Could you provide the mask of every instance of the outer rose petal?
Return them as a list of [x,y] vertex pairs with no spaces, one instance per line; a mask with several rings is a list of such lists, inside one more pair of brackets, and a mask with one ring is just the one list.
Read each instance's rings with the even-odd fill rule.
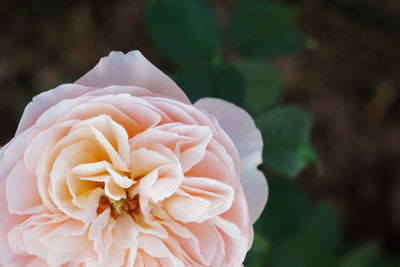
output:
[[220,125],[228,134],[238,150],[240,158],[241,174],[241,182],[248,204],[251,221],[254,223],[258,218],[263,210],[266,204],[268,196],[268,186],[263,173],[257,169],[257,166],[262,163],[262,153],[263,143],[261,135],[253,120],[247,112],[235,105],[220,99],[210,98],[204,98],[197,101],[193,106],[204,109],[208,112],[216,117]]
[[73,84],[64,84],[59,86],[54,89],[44,92],[34,97],[30,103],[26,107],[23,114],[18,126],[16,134],[18,134],[32,126],[39,117],[41,115],[47,110],[56,104],[65,99],[69,99],[77,97],[91,91],[95,90],[97,88],[91,88]]
[[148,89],[153,93],[171,97],[187,104],[191,104],[184,92],[166,75],[149,62],[139,51],[132,51],[126,54],[119,52],[111,52],[108,57],[103,57],[95,67],[73,84],[68,84],[62,85],[52,90],[44,92],[33,98],[32,102],[27,105],[18,127],[16,134],[17,134],[33,125],[36,120],[42,113],[62,100],[67,99],[74,98],[103,87],[114,85],[136,86]]
[[78,84],[93,87],[106,87],[112,85],[119,85],[138,86],[148,89],[154,93],[168,96],[185,103],[190,104],[190,102],[184,93],[172,80],[153,65],[138,51],[131,51],[125,55],[121,52],[111,52],[108,57],[103,57],[97,65],[90,71],[75,83]]

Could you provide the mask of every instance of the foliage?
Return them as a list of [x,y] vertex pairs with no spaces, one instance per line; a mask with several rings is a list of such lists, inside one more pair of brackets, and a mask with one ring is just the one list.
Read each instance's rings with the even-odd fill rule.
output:
[[264,111],[269,108],[276,106],[282,98],[284,82],[279,70],[270,63],[259,61],[245,61],[234,64],[242,76],[246,85],[246,89],[244,97],[244,107],[254,116]]
[[207,60],[198,59],[184,62],[180,67],[176,77],[176,81],[181,88],[184,88],[190,100],[194,102],[205,96],[221,98],[234,103],[238,105],[242,105],[245,88],[244,82],[238,71],[232,66],[224,62],[220,62],[214,63]]
[[264,143],[263,158],[266,166],[279,173],[292,177],[296,176],[304,166],[308,164],[315,156],[309,140],[311,123],[311,118],[308,112],[297,106],[281,106],[263,114],[256,119],[256,123],[261,131]]
[[149,0],[146,7],[145,16],[146,24],[154,44],[161,54],[171,61],[177,63],[188,58],[199,57],[197,58],[211,57],[218,53],[221,43],[221,36],[214,12],[201,0]]
[[177,69],[175,80],[193,102],[203,97],[218,97],[234,103],[246,109],[254,118],[262,134],[264,142],[263,160],[270,187],[270,196],[265,210],[255,225],[255,234],[253,246],[246,257],[245,266],[300,267],[338,266],[343,267],[395,266],[393,262],[382,256],[379,247],[374,243],[358,246],[349,246],[343,239],[338,217],[332,203],[326,201],[311,205],[307,195],[297,183],[295,177],[317,157],[311,141],[312,117],[304,108],[293,104],[289,105],[282,102],[284,94],[284,78],[272,60],[293,52],[302,46],[304,35],[295,27],[297,15],[300,11],[298,7],[271,0],[236,0],[232,10],[229,24],[226,28],[219,25],[214,10],[207,1],[197,0],[147,0],[144,19],[150,36],[157,51]]
[[303,40],[303,35],[295,29],[294,24],[295,19],[298,9],[278,2],[257,0],[249,0],[245,1],[238,1],[233,11],[232,18],[232,22],[230,34],[232,44],[238,51],[247,56],[254,57],[263,57],[270,58],[283,55],[297,49]]

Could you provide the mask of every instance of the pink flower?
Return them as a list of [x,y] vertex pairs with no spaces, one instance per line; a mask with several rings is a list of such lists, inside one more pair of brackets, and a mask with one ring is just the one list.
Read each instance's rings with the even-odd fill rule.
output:
[[251,117],[239,107],[218,99],[204,98],[192,105],[175,83],[145,59],[140,52],[134,51],[125,55],[119,52],[112,52],[108,57],[102,58],[96,67],[73,84],[66,84],[36,96],[26,108],[14,138],[0,150],[0,265],[11,266],[240,266],[252,242],[253,235],[252,224],[260,214],[266,202],[268,190],[264,175],[256,168],[261,162],[262,139]]

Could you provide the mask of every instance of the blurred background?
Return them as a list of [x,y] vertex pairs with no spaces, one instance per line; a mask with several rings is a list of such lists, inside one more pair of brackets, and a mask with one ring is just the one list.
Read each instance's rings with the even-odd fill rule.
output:
[[232,0],[64,1],[37,0],[24,2],[0,0],[0,117],[1,123],[0,144],[4,144],[13,137],[24,107],[34,95],[63,83],[73,82],[93,67],[99,59],[113,50],[126,52],[138,49],[155,65],[174,79],[193,101],[205,96],[220,97],[244,107],[255,119],[264,137],[264,164],[260,167],[266,174],[270,188],[269,202],[262,216],[256,223],[254,244],[245,261],[245,266],[278,266],[301,267],[337,266],[345,267],[400,266],[400,78],[400,0]]

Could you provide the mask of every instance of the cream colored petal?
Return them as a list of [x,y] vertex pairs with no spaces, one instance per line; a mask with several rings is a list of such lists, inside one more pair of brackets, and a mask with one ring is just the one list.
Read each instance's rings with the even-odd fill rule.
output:
[[[51,250],[52,248],[47,247],[41,240],[46,234],[50,232],[56,227],[67,221],[68,217],[64,215],[58,214],[35,214],[28,219],[22,224],[15,227],[13,229],[9,234],[9,241],[23,242],[23,247],[27,253],[43,258],[48,258],[48,254],[52,254],[57,252]],[[62,257],[61,252],[59,255],[58,262],[53,264],[61,264],[66,262],[72,258],[70,257]],[[22,238],[12,238],[12,235],[17,235],[15,234],[20,234]],[[52,259],[55,261],[58,259]]]
[[[9,242],[8,239],[7,233],[9,233],[12,228],[21,223],[26,219],[26,216],[19,216],[10,214],[7,207],[7,203],[5,195],[6,185],[6,179],[0,181],[0,234],[0,253],[0,266],[13,266],[24,267],[27,261],[29,261],[29,257],[26,259],[18,253],[20,252],[24,253],[23,250],[24,245],[19,242]],[[19,239],[15,241],[22,240]]]
[[252,222],[255,222],[263,210],[266,204],[268,196],[268,188],[266,180],[262,172],[257,169],[258,165],[262,163],[262,153],[263,143],[260,131],[257,129],[253,120],[247,112],[235,105],[219,99],[208,98],[204,98],[195,103],[196,107],[204,109],[217,118],[220,125],[229,135],[239,152],[241,169],[241,183],[247,199],[249,211]]
[[[96,262],[102,262],[105,260],[107,253],[111,246],[114,241],[113,238],[113,231],[115,228],[115,221],[110,217],[110,213],[111,213],[110,209],[106,209],[93,220],[90,226],[88,233],[88,239],[93,241],[93,248],[97,255]],[[97,264],[92,264],[95,265]]]
[[1,158],[0,163],[0,181],[4,180],[20,159],[22,158],[30,136],[33,133],[30,131],[26,131],[16,136],[13,139],[0,149],[0,154]]
[[191,125],[185,125],[181,123],[167,123],[149,130],[140,134],[131,140],[131,147],[137,149],[141,147],[145,147],[149,148],[156,143],[161,144],[173,151],[179,159],[183,172],[187,171],[202,160],[206,152],[206,149],[212,137],[212,133],[209,127],[205,126]]
[[208,126],[179,126],[174,128],[170,131],[177,132],[182,135],[192,137],[194,141],[191,147],[181,152],[180,157],[180,164],[181,162],[183,173],[191,169],[195,164],[199,163],[204,156],[206,151],[206,148],[210,141],[212,137],[212,133]]
[[99,130],[93,127],[90,127],[90,128],[96,139],[99,143],[104,149],[110,158],[111,159],[113,166],[122,171],[129,172],[129,169],[118,153],[111,144]]
[[110,167],[107,167],[108,174],[109,172],[113,180],[119,187],[124,188],[128,188],[137,182],[129,178],[130,177],[120,175],[120,174],[115,171],[109,166]]
[[36,169],[41,158],[46,157],[57,142],[58,142],[66,135],[73,125],[79,122],[78,120],[67,120],[69,121],[64,121],[51,126],[52,127],[42,130],[38,131],[38,134],[34,136],[27,146],[24,151],[24,157],[23,155],[25,165],[30,172],[35,173]]
[[229,221],[219,216],[216,216],[210,220],[215,226],[229,236],[235,239],[239,239],[242,238],[240,229],[232,222]]
[[[111,121],[115,122],[115,123],[124,127],[129,136],[133,136],[142,131],[142,127],[137,121],[137,116],[130,116],[123,111],[119,107],[106,102],[99,102],[97,96],[87,102],[78,105],[72,108],[69,112],[58,120],[74,120],[78,119],[89,123],[94,121],[97,122],[94,127],[98,128],[102,122],[97,118],[105,117],[109,117]],[[103,97],[107,98],[105,99],[116,97],[113,95],[107,95]],[[107,127],[109,124],[107,121],[103,126]],[[128,97],[132,98],[131,96]]]
[[78,176],[76,177],[80,180],[86,181],[103,182],[105,183],[107,179],[108,179],[112,176],[108,174],[104,174],[102,175],[85,176]]
[[116,201],[118,201],[124,198],[126,198],[126,193],[124,189],[119,186],[114,181],[111,176],[105,180],[105,187],[104,189],[106,196]]
[[158,152],[149,150],[145,148],[141,148],[134,151],[133,150],[131,156],[132,164],[131,162],[132,170],[132,175],[135,176],[141,176],[145,175],[160,166],[164,164],[166,164],[170,162],[170,160],[159,153]]
[[70,107],[85,100],[85,98],[78,99],[76,102],[66,101],[65,104],[57,105],[59,103],[64,100],[68,99],[72,99],[83,94],[96,89],[76,84],[65,84],[59,86],[55,89],[44,92],[34,97],[32,101],[26,107],[23,114],[18,126],[17,133],[18,134],[32,126],[43,113],[50,108],[54,111],[47,113],[50,114],[52,113],[56,116],[50,118],[57,118],[60,113],[57,112],[58,110],[63,111],[67,111],[67,105],[69,109]]
[[97,257],[94,259],[97,263],[103,261],[108,250],[111,246],[112,241],[112,231],[114,227],[115,223],[110,217],[111,211],[110,209],[105,209],[104,211],[93,219],[90,225],[88,233],[88,239],[93,241],[93,245],[92,245]]
[[158,238],[151,235],[141,234],[138,237],[138,246],[151,256],[156,258],[161,257],[169,257],[170,253],[168,249],[162,241]]
[[[80,142],[84,139],[87,143],[87,149],[80,152],[86,152],[91,151],[97,154],[101,153],[95,145],[97,143],[88,141],[95,138],[89,128],[81,128],[75,130],[71,132],[67,135],[62,138],[57,144],[53,146],[51,150],[46,157],[42,157],[39,161],[38,165],[36,169],[36,177],[37,175],[39,193],[46,207],[55,212],[58,211],[54,204],[52,198],[49,194],[49,174],[52,170],[54,162],[64,148]],[[64,163],[63,166],[67,166]],[[73,165],[70,166],[72,169]],[[68,166],[68,170],[70,169]],[[63,179],[65,180],[65,176]]]
[[[58,209],[69,215],[69,216],[78,220],[87,221],[96,216],[96,211],[99,199],[103,189],[98,187],[88,187],[91,190],[86,197],[86,203],[83,209],[75,205],[72,201],[74,198],[67,183],[67,177],[70,173],[71,167],[78,161],[82,160],[81,156],[87,151],[93,150],[93,142],[85,140],[77,143],[72,144],[62,149],[54,162],[50,175],[50,182],[48,190],[52,199],[57,206]],[[90,186],[90,184],[86,185]]]
[[[101,144],[102,144],[104,138],[111,146],[110,148],[107,143],[107,146],[103,148],[105,148],[110,157],[115,153],[110,154],[110,150],[115,150],[118,154],[120,159],[129,167],[130,161],[130,148],[128,140],[128,135],[124,127],[123,127],[117,123],[108,115],[103,114],[83,121],[75,126],[72,130],[79,128],[88,127],[93,128],[97,130],[95,134],[96,137]],[[100,136],[96,136],[98,132]]]
[[[219,233],[216,231],[215,227],[209,223],[205,222],[200,224],[194,223],[186,224],[187,229],[195,236],[198,241],[199,249],[199,255],[197,256],[201,263],[205,266],[209,266],[217,252],[218,242],[218,237]],[[191,250],[192,254],[197,252],[195,247]],[[182,240],[182,245],[186,246],[186,240]]]
[[159,264],[158,258],[153,257],[148,254],[144,251],[139,249],[137,259],[135,262],[135,267],[145,267],[149,266],[156,267],[161,267],[160,262]]
[[72,173],[79,176],[92,176],[94,175],[103,173],[107,171],[107,167],[111,166],[111,164],[105,161],[101,161],[99,162],[87,163],[83,163],[76,166],[71,169],[71,173]]
[[194,177],[186,177],[183,181],[182,186],[179,188],[183,191],[191,198],[198,197],[210,203],[207,211],[197,217],[196,222],[200,222],[214,217],[223,213],[230,209],[232,205],[235,193],[232,187],[223,183],[208,178]]
[[126,249],[130,248],[132,249],[137,248],[138,243],[137,242],[137,237],[141,230],[139,225],[137,225],[131,216],[126,213],[121,213],[118,217],[115,222],[115,227],[113,233],[114,242],[122,249]]
[[[142,178],[140,181],[139,187],[135,188],[132,192],[133,195],[139,193],[143,201],[144,199],[143,197],[149,198],[153,203],[157,203],[172,195],[179,187],[181,183],[184,178],[180,165],[175,163],[168,163],[156,168]],[[142,204],[147,205],[147,204],[141,202],[141,206],[144,208]]]
[[79,229],[68,229],[73,222],[69,222],[67,221],[60,226],[45,235],[41,238],[41,242],[49,248],[53,249],[60,253],[64,253],[67,255],[79,256],[77,255],[81,253],[81,251],[92,245],[85,234],[87,229],[87,225],[81,223],[81,226],[72,226]]
[[184,223],[193,222],[201,222],[203,218],[202,218],[209,208],[211,204],[210,201],[204,199],[200,197],[194,197],[177,195],[173,195],[173,196],[164,201],[166,209],[171,216],[177,220]]
[[117,105],[121,110],[133,118],[141,125],[143,130],[156,126],[160,122],[162,118],[160,113],[155,110],[151,105],[138,97],[134,97],[132,100],[132,103],[127,104],[123,104]]
[[126,253],[127,255],[127,250],[118,248],[115,243],[112,243],[111,247],[110,248],[105,255],[105,260],[99,264],[96,264],[92,266],[95,267],[104,267],[119,266],[123,266],[125,261]]
[[157,108],[159,112],[165,114],[169,119],[170,117],[171,122],[178,122],[183,124],[192,125],[196,125],[198,124],[194,117],[188,111],[196,109],[190,104],[179,102],[172,99],[168,99],[160,97],[143,97],[144,101],[145,100]]
[[28,172],[22,160],[14,168],[8,176],[6,182],[6,193],[8,208],[11,213],[18,214],[33,214],[42,211],[46,210],[42,203],[38,190],[36,177],[32,173]]

